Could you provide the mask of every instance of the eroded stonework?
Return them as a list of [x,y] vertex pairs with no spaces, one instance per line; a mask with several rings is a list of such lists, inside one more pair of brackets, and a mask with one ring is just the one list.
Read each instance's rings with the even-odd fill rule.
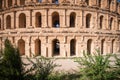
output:
[[117,2],[117,0],[0,0],[0,50],[4,49],[4,42],[6,38],[10,40],[12,44],[16,47],[18,47],[21,55],[25,55],[30,57],[34,55],[41,55],[47,57],[55,57],[53,56],[61,57],[82,56],[83,51],[85,51],[89,53],[87,54],[91,54],[96,50],[94,49],[99,49],[101,54],[103,54],[116,53],[120,51],[120,3]]

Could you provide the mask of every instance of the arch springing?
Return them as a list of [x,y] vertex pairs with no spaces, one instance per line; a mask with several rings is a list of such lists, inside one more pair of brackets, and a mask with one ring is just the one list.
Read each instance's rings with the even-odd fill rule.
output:
[[76,17],[76,13],[74,12],[73,11],[70,15],[70,27],[75,27]]
[[22,12],[19,16],[19,28],[26,28],[26,15],[23,13]]
[[59,14],[58,12],[54,12],[53,14],[52,12],[52,26],[56,28],[59,28],[60,27],[60,23]]

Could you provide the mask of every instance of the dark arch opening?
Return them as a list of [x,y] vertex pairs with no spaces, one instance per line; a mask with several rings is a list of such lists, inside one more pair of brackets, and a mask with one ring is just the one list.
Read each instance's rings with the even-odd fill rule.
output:
[[77,13],[73,12],[70,14],[70,27],[75,27],[76,14]]
[[52,26],[56,28],[59,28],[60,26],[59,13],[55,12],[53,13],[52,14]]
[[11,7],[12,5],[12,0],[8,0],[8,7]]
[[41,18],[41,13],[37,12],[36,15],[36,20],[35,18],[36,22],[36,27],[41,27],[42,19],[41,20],[42,16]]
[[104,38],[101,42],[101,54],[106,54],[104,53],[105,45],[105,41]]
[[9,14],[6,18],[6,29],[11,29],[11,16]]
[[20,0],[20,5],[25,5],[25,0]]
[[99,21],[100,25],[100,29],[104,28],[103,27],[103,16],[100,16],[100,23]]
[[21,38],[18,42],[18,49],[20,53],[20,55],[25,55],[25,41],[22,39]]
[[86,17],[86,28],[90,28],[91,24],[90,26],[91,22],[91,14],[87,14]]
[[36,39],[35,42],[35,53],[36,57],[37,55],[41,55],[41,41],[38,39]]
[[60,55],[60,44],[59,40],[55,39],[55,41],[54,39],[52,43],[53,51],[53,56],[57,56]]
[[70,56],[72,56],[76,55],[76,40],[74,39],[73,38],[70,42]]
[[87,51],[88,53],[86,54],[91,54],[91,50],[92,44],[92,39],[89,39],[87,42]]
[[26,28],[26,15],[23,13],[22,12],[19,16],[19,28]]

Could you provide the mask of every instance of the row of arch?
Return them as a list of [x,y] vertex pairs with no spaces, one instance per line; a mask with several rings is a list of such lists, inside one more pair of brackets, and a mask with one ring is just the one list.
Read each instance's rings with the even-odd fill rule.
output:
[[[52,47],[52,56],[59,56],[60,54],[60,41],[58,39],[54,39],[53,41],[52,39],[52,45],[51,43]],[[76,39],[71,39],[70,42],[70,47],[69,45],[70,49],[70,56],[75,56],[76,54]],[[39,39],[37,39],[33,42],[35,43],[34,47],[35,45],[35,51],[34,51],[36,56],[39,55],[41,55],[41,40]],[[25,41],[23,39],[19,39],[21,40],[18,40],[18,48],[19,50],[21,55],[25,55]],[[88,54],[92,54],[94,49],[93,39],[92,41],[92,39],[88,39],[87,42],[87,52]],[[100,48],[101,46],[100,50],[101,54],[106,54],[106,51],[104,51],[108,48],[106,48],[107,46],[105,40],[106,39],[102,39],[101,41],[101,45]],[[116,51],[114,50],[116,46],[115,39],[113,39],[111,43],[111,51],[109,52],[113,53]]]
[[[60,26],[60,16],[58,12],[53,12],[52,15],[52,25],[50,26],[57,28],[61,27]],[[26,15],[23,13],[22,12],[19,16],[19,22],[18,20],[19,26],[18,24],[19,28],[26,28]],[[36,28],[38,28],[42,27],[42,16],[40,12],[37,12],[35,16],[35,24]],[[76,20],[77,22],[76,18],[77,19],[76,17],[76,13],[75,12],[71,12],[69,18],[70,18],[69,23],[69,27],[75,27],[76,25]],[[88,13],[86,16],[86,21],[85,19],[86,24],[86,28],[91,28],[92,22],[92,14]],[[102,14],[99,18],[99,20],[98,24],[101,30],[102,29],[104,28],[105,20],[103,15]],[[12,21],[10,20],[12,19],[10,15],[7,15],[6,20],[6,29],[11,29],[11,25]],[[109,21],[109,29],[113,29],[114,25],[114,18],[111,17]],[[2,26],[2,22],[1,21],[3,20],[0,19],[0,29]]]

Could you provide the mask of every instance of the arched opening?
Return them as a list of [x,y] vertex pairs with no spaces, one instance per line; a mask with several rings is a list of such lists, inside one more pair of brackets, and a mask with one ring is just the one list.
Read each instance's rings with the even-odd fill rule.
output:
[[60,55],[60,44],[59,40],[55,39],[56,40],[53,40],[52,44],[53,52],[53,56],[57,56]]
[[113,27],[113,18],[110,19],[109,27],[110,31]]
[[115,50],[115,40],[113,38],[111,48],[111,53],[114,53],[115,52],[114,48]]
[[105,54],[105,41],[104,38],[101,42],[101,54]]
[[59,28],[60,26],[60,24],[59,13],[55,12],[53,13],[52,14],[52,26],[56,28]]
[[87,42],[87,54],[91,54],[92,52],[92,39],[89,39]]
[[43,1],[41,0],[37,0],[35,1],[41,3]]
[[70,27],[75,27],[76,15],[75,11],[74,13],[73,11],[70,15]]
[[72,56],[76,55],[76,40],[74,39],[73,38],[70,42],[70,56]]
[[19,28],[26,28],[26,15],[23,13],[22,12],[19,16]]
[[2,23],[0,18],[0,30],[2,29],[2,24],[1,23]]
[[6,18],[6,29],[11,29],[11,16],[9,14]]
[[108,1],[109,5],[109,9],[111,10],[112,6],[112,0],[108,0],[109,2]]
[[42,19],[41,14],[42,13],[37,12],[35,17],[36,19],[35,18],[36,22],[36,27],[41,27],[41,22],[42,24],[41,20],[42,22],[41,17]]
[[86,4],[89,5],[89,0],[85,0]]
[[36,39],[35,42],[35,53],[36,57],[37,55],[41,55],[41,41],[38,39]]
[[98,6],[101,8],[102,3],[101,0],[98,1]]
[[25,0],[20,0],[20,5],[25,5]]
[[99,25],[101,30],[103,27],[103,16],[100,16],[100,20]]
[[86,17],[86,28],[90,28],[91,24],[91,14],[87,14]]
[[57,0],[52,0],[52,3],[58,4],[60,2]]
[[25,41],[23,39],[19,39],[21,40],[18,40],[18,49],[20,53],[20,55],[25,55]]
[[12,5],[12,0],[8,0],[8,7],[11,7]]
[[0,9],[2,9],[2,0],[0,0]]

